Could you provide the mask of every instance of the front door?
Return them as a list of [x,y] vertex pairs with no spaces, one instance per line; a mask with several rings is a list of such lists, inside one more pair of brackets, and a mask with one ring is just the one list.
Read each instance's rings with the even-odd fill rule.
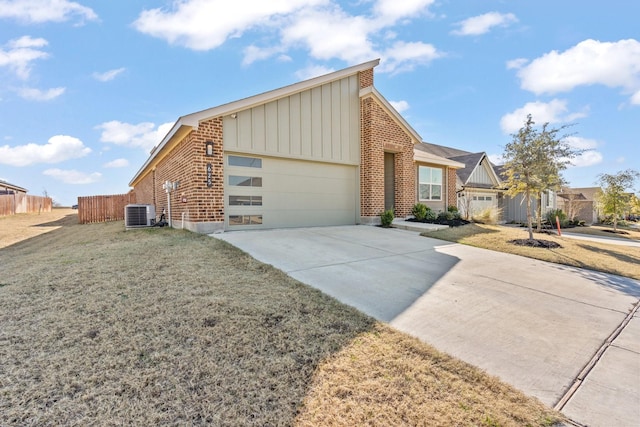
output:
[[384,152],[384,190],[385,210],[393,209],[395,202],[395,155],[392,153],[388,153]]

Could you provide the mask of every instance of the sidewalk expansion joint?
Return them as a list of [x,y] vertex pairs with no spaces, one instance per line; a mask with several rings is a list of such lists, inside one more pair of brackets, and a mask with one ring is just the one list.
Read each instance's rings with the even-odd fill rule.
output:
[[640,300],[638,300],[625,318],[605,341],[594,355],[582,369],[569,388],[559,400],[554,407],[555,410],[560,411],[563,409],[580,387],[588,375],[597,364],[607,349],[612,346],[613,341],[617,338],[633,318],[640,307]]

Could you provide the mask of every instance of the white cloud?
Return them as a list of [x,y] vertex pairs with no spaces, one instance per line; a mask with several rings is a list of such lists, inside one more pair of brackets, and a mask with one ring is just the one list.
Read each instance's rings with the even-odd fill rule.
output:
[[469,18],[454,24],[459,27],[457,30],[452,31],[452,34],[464,36],[482,35],[488,32],[493,28],[498,26],[505,27],[511,24],[518,22],[517,18],[514,14],[510,13],[505,14],[497,12],[491,12]]
[[[408,70],[442,56],[432,45],[420,42],[396,41],[392,27],[428,14],[428,8],[435,0],[374,0],[360,1],[359,5],[370,5],[367,14],[356,15],[348,13],[334,0],[294,0],[227,2],[220,0],[186,0],[174,3],[174,9],[153,9],[143,11],[133,25],[139,31],[194,50],[208,50],[217,48],[230,38],[240,38],[248,30],[258,34],[264,46],[250,45],[244,48],[243,66],[275,56],[288,57],[287,52],[294,49],[305,49],[313,59],[325,61],[337,59],[353,64],[381,57],[387,63],[386,68],[381,67],[380,72],[395,72]],[[216,16],[216,25],[211,25],[210,16]]]
[[640,105],[640,90],[638,90],[631,98],[631,103],[635,105]]
[[402,113],[410,108],[409,103],[406,101],[402,100],[400,101],[389,101],[389,103],[399,112],[397,113]]
[[561,53],[555,50],[535,59],[525,67],[521,68],[518,73],[522,88],[537,94],[567,92],[579,86],[585,86],[598,84],[613,88],[621,88],[626,93],[632,94],[632,103],[640,103],[640,53],[640,42],[634,39],[622,40],[615,42],[602,42],[590,39],[581,42]]
[[64,93],[66,89],[63,87],[56,88],[52,88],[44,91],[39,89],[33,88],[22,88],[17,90],[19,96],[23,98],[28,100],[41,101],[48,101],[56,98]]
[[581,154],[570,160],[572,167],[586,167],[595,165],[601,163],[603,160],[603,156],[601,152],[597,151],[599,144],[596,140],[575,136],[567,136],[564,140],[572,147],[579,150],[584,150]]
[[65,0],[0,0],[0,18],[5,18],[16,19],[23,22],[30,23],[59,22],[67,21],[73,16],[79,17],[81,21],[85,20],[95,20],[99,18],[93,10],[76,2]]
[[85,146],[82,141],[74,137],[63,135],[57,135],[50,138],[47,144],[41,145],[30,143],[25,145],[12,147],[8,145],[0,146],[0,164],[4,164],[14,166],[26,166],[39,163],[49,163],[47,164],[59,163],[71,159],[83,157],[90,153],[91,149]]
[[148,122],[144,122],[137,124],[131,124],[118,121],[109,121],[95,127],[102,130],[100,141],[107,143],[112,143],[118,145],[137,148],[141,148],[147,151],[156,146],[169,131],[174,123],[165,123],[157,127],[154,123]]
[[489,158],[490,162],[494,164],[495,165],[503,165],[505,162],[505,158],[504,160],[503,154],[488,154],[487,157]]
[[129,166],[129,162],[127,159],[121,158],[120,159],[116,159],[112,161],[108,162],[103,165],[104,168],[121,168]]
[[26,80],[30,74],[32,62],[39,59],[43,59],[48,58],[49,54],[39,49],[49,44],[44,38],[33,38],[29,36],[24,36],[20,38],[12,40],[6,44],[4,49],[0,47],[0,67],[7,67],[13,71],[20,79]]
[[326,67],[321,65],[312,65],[298,71],[294,74],[301,80],[305,80],[324,75],[331,73],[335,71],[333,68]]
[[[324,3],[328,0],[278,0],[266,1],[262,0],[238,1],[214,0],[187,0],[174,3],[174,10],[169,11],[157,8],[143,11],[133,25],[140,32],[164,39],[170,43],[179,45],[196,50],[209,50],[221,46],[228,38],[241,36],[243,32],[253,28],[268,25],[274,25],[280,16],[292,13],[302,8]],[[212,24],[212,17],[215,17],[215,25]]]
[[378,0],[374,6],[374,12],[377,17],[385,22],[394,23],[400,19],[411,17],[421,14],[427,14],[429,6],[436,2],[433,0],[405,0],[401,1],[395,0]]
[[436,49],[433,45],[420,42],[408,42],[398,41],[388,48],[382,56],[379,71],[382,72],[396,73],[408,71],[412,71],[417,65],[425,65],[436,59],[443,57],[445,55]]
[[569,113],[566,100],[554,99],[547,103],[538,101],[528,103],[512,112],[505,115],[501,118],[500,124],[503,132],[509,134],[517,132],[524,124],[528,114],[531,114],[534,121],[539,125],[546,123],[567,123],[587,115],[586,111],[580,112]]
[[93,78],[99,81],[104,82],[110,81],[126,70],[125,68],[118,68],[101,73],[95,72],[92,75]]
[[506,65],[507,69],[520,69],[526,64],[530,61],[529,60],[524,58],[518,58],[513,60],[507,61]]
[[79,185],[88,184],[94,183],[98,181],[102,178],[102,174],[97,172],[90,174],[74,170],[48,169],[43,172],[43,174],[51,177],[64,183],[69,184],[75,184]]

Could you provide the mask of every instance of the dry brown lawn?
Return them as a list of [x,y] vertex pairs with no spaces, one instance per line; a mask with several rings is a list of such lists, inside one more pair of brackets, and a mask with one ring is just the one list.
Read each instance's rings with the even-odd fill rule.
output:
[[75,214],[61,213],[62,218],[34,218],[39,228],[23,235],[34,236],[16,243],[11,233],[24,218],[1,218],[0,231],[4,243],[0,255],[0,425],[171,425],[314,426],[323,425],[536,426],[551,425],[561,417],[536,401],[472,367],[443,354],[421,342],[396,331],[254,259],[223,241],[183,231],[164,228],[125,231],[122,222],[78,226]]
[[[508,242],[512,240],[529,238],[526,228],[475,224],[469,224],[464,226],[432,232],[422,234],[426,236],[497,251],[519,255],[546,261],[614,274],[640,280],[640,249],[633,247],[622,246],[596,242],[572,239],[568,237],[561,237],[556,234],[534,233],[534,238],[546,240],[559,243],[562,247],[554,249],[538,248],[518,246]],[[603,232],[601,227],[587,227],[565,230],[569,232],[579,232],[610,237],[615,236],[610,233]],[[640,232],[636,230],[627,230],[632,239],[637,238]]]

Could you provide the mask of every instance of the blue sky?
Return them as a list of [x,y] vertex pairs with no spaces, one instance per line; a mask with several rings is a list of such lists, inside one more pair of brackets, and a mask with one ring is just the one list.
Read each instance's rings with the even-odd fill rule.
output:
[[592,186],[598,174],[640,167],[640,2],[625,0],[596,1],[392,0],[243,0],[115,1],[93,0],[0,0],[0,179],[27,188],[32,195],[46,192],[62,205],[75,204],[78,196],[127,193],[129,181],[178,117],[380,57],[374,85],[395,106],[426,141],[476,152],[485,151],[495,160],[530,112],[537,123],[549,122],[555,127],[571,124],[569,143],[586,151],[564,175],[574,187]]

